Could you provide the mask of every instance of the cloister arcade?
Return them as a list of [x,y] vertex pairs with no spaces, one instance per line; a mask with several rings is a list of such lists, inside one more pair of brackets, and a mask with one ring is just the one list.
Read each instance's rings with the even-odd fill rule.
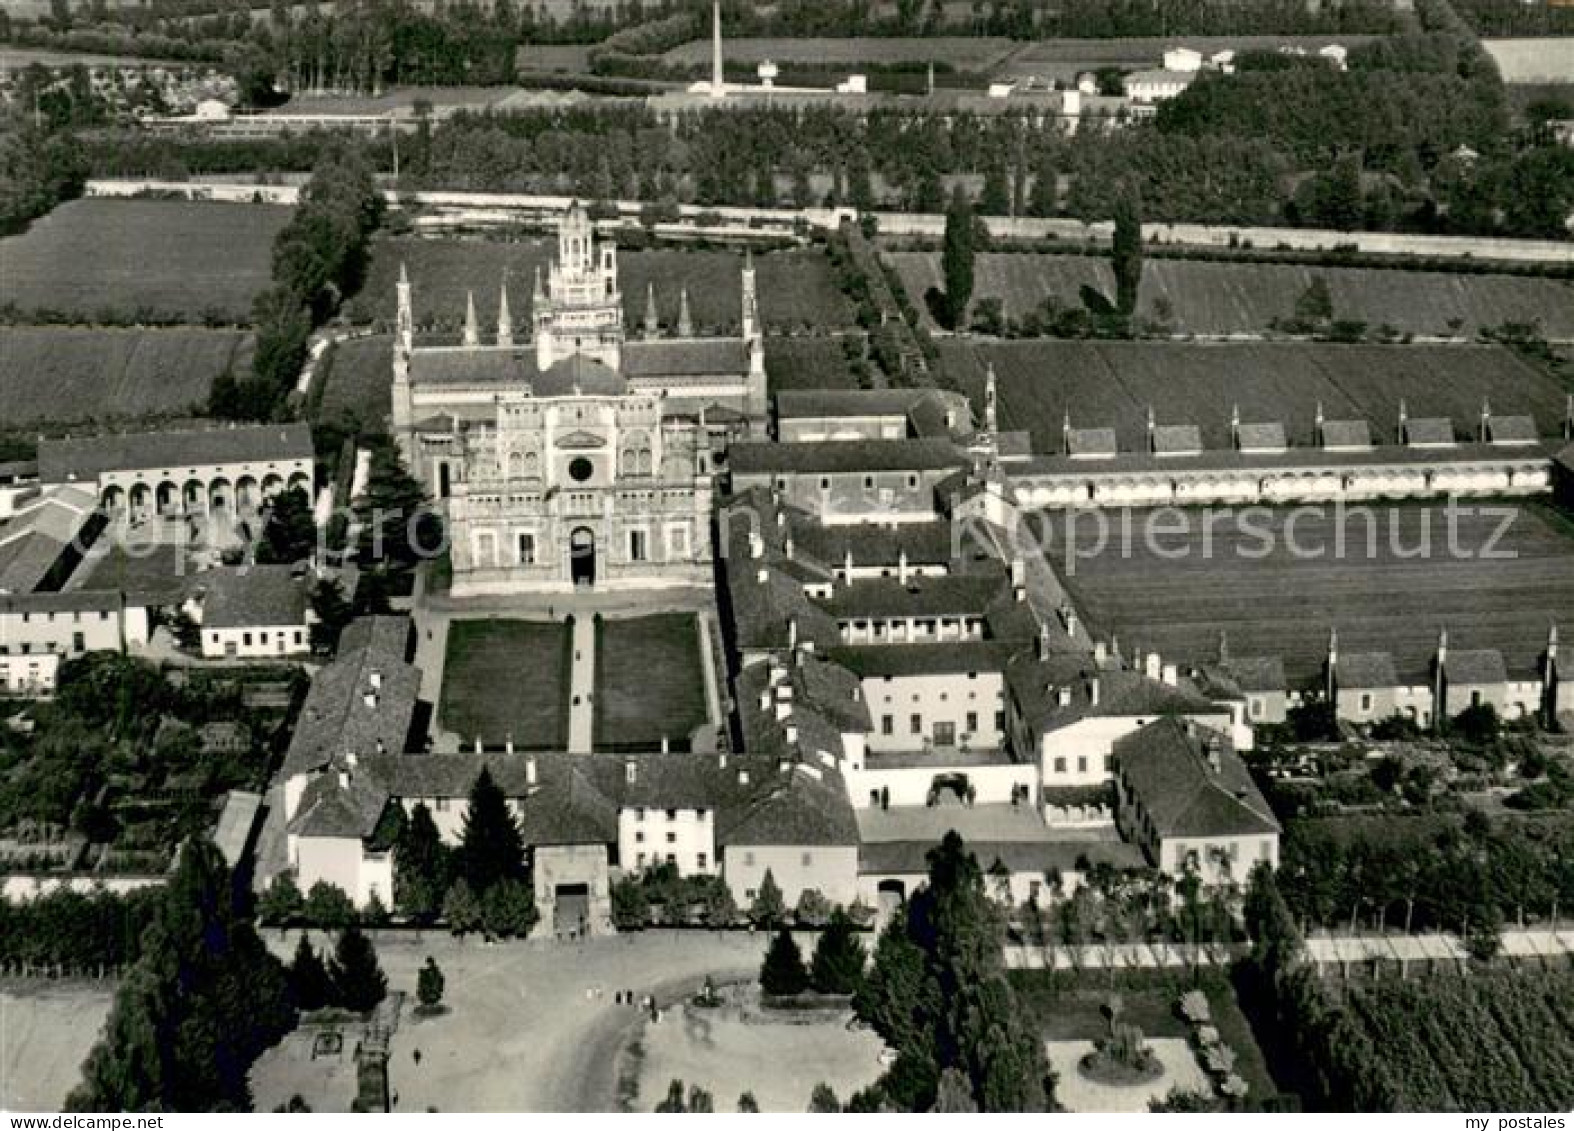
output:
[[258,512],[265,501],[286,490],[300,488],[311,494],[311,474],[299,469],[287,472],[245,473],[235,476],[220,474],[209,477],[165,478],[154,480],[139,479],[128,483],[112,482],[103,486],[100,496],[101,505],[112,520],[139,522],[152,517],[180,517],[203,516],[241,518]]

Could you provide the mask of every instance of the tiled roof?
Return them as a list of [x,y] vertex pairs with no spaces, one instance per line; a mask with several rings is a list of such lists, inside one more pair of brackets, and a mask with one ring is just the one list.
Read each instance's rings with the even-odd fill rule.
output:
[[1452,421],[1448,418],[1410,418],[1405,421],[1403,442],[1412,447],[1428,447],[1451,446],[1457,444]]
[[965,466],[967,459],[950,441],[939,439],[914,439],[910,440],[866,440],[799,443],[748,442],[732,445],[728,453],[728,464],[735,475],[786,473],[910,471],[941,470]]
[[904,553],[909,565],[942,565],[951,562],[953,527],[946,521],[907,522],[881,526],[866,524],[823,524],[807,514],[789,512],[788,526],[795,541],[795,551],[806,552],[828,567],[838,568],[844,565],[849,555],[855,566],[896,566]]
[[[340,650],[338,657],[319,671],[312,681],[284,762],[283,777],[323,769],[350,752],[363,759],[379,752],[403,752],[408,739],[420,688],[420,670],[404,661],[403,647],[391,647],[391,634],[370,632],[367,646]],[[374,700],[368,702],[375,676],[380,683]]]
[[117,612],[129,606],[136,607],[135,602],[129,601],[124,593],[118,590],[83,589],[64,592],[0,593],[0,614],[16,613],[83,612],[98,611]]
[[839,775],[829,769],[796,765],[785,775],[767,776],[759,788],[720,812],[717,826],[718,842],[724,846],[760,845],[857,846],[859,838],[856,820]]
[[[1043,730],[1057,729],[1088,717],[1132,717],[1195,714],[1219,714],[1221,710],[1187,680],[1171,685],[1118,666],[1095,667],[1091,657],[1081,654],[1053,654],[1042,660],[1029,650],[1015,656],[1007,666],[1007,679],[1018,708],[1033,727]],[[1098,702],[1094,702],[1095,679]]]
[[1074,458],[1094,458],[1113,457],[1118,451],[1115,429],[1106,427],[1070,429],[1066,434],[1066,454]]
[[407,656],[411,635],[411,620],[403,615],[371,615],[356,618],[347,625],[340,634],[339,649],[341,654],[360,649],[371,649],[382,655],[404,660]]
[[1394,687],[1400,684],[1391,653],[1384,652],[1366,652],[1362,653],[1340,653],[1337,657],[1336,674],[1339,689],[1365,689]]
[[652,340],[627,341],[622,348],[622,367],[625,377],[632,380],[657,377],[695,375],[741,377],[749,372],[748,344],[741,338],[717,338],[713,339]]
[[1022,647],[1019,643],[995,641],[969,641],[940,644],[909,644],[842,647],[830,651],[829,658],[859,676],[865,678],[982,672],[1003,672],[1013,653]]
[[40,478],[45,482],[94,481],[104,472],[160,469],[231,463],[312,459],[313,453],[311,430],[306,423],[245,425],[199,430],[112,434],[90,437],[39,441]]
[[911,407],[924,396],[925,390],[909,388],[890,389],[822,389],[784,390],[775,394],[777,419],[784,420],[850,417],[906,417]]
[[1171,718],[1159,720],[1115,741],[1113,751],[1119,771],[1147,811],[1160,837],[1211,837],[1278,833],[1280,825],[1226,736],[1208,728]]
[[1243,424],[1236,428],[1236,442],[1239,450],[1245,452],[1276,452],[1284,450],[1287,446],[1283,424],[1277,423]]
[[1534,419],[1526,414],[1513,416],[1494,416],[1489,418],[1487,426],[1487,439],[1489,443],[1499,445],[1512,445],[1533,444],[1538,441],[1538,431]]
[[1156,455],[1187,455],[1201,453],[1202,443],[1200,428],[1194,424],[1174,424],[1172,425],[1156,425],[1152,431],[1152,449]]
[[910,425],[915,436],[930,438],[942,438],[950,436],[953,431],[966,432],[971,424],[971,411],[966,398],[959,394],[941,390],[927,390],[924,396],[915,401],[908,413]]
[[534,348],[489,347],[440,347],[415,350],[411,358],[411,382],[416,386],[510,385],[522,390],[527,386],[536,397],[557,397],[575,395],[622,395],[628,391],[623,377],[596,359],[578,353],[543,370],[538,367]]
[[[1136,868],[1144,863],[1141,849],[1118,839],[1077,841],[1020,841],[1014,842],[968,841],[966,847],[986,872],[992,870],[997,862],[1013,874],[1027,873],[1041,877],[1049,873],[1064,873],[1078,870],[1079,866],[1105,863],[1117,868]],[[913,875],[928,873],[927,855],[935,848],[934,841],[883,841],[861,844],[859,851],[859,873],[865,875]]]
[[819,602],[826,612],[841,620],[869,617],[913,616],[918,617],[981,615],[1009,581],[1002,573],[968,573],[912,577],[904,584],[894,577],[861,579],[837,586],[830,598]]
[[1288,689],[1282,660],[1278,657],[1230,657],[1226,662],[1200,665],[1197,672],[1199,685],[1203,692],[1211,696],[1236,696],[1252,692],[1283,692]]
[[241,628],[255,626],[304,625],[308,606],[307,577],[297,577],[290,565],[253,565],[234,567],[218,567],[200,575],[196,583],[206,591],[202,601],[202,625],[204,629]]
[[1367,449],[1373,446],[1368,422],[1364,420],[1325,420],[1322,425],[1322,445],[1325,450]]
[[1450,649],[1446,655],[1444,671],[1448,681],[1453,684],[1464,685],[1500,684],[1506,682],[1508,677],[1506,664],[1500,651],[1493,649],[1468,650]]

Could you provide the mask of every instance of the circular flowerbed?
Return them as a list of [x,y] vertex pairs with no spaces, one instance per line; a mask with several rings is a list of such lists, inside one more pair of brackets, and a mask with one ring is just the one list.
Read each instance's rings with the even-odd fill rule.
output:
[[1102,1085],[1116,1087],[1131,1087],[1150,1083],[1163,1075],[1164,1069],[1158,1058],[1144,1042],[1141,1032],[1134,1026],[1115,1024],[1110,1035],[1097,1043],[1093,1051],[1082,1057],[1078,1063],[1078,1072],[1091,1081]]

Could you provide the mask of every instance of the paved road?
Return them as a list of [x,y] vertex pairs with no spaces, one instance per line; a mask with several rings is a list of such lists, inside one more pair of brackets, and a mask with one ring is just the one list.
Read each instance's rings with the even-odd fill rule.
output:
[[594,709],[593,698],[595,683],[596,640],[595,623],[592,617],[580,616],[575,619],[572,630],[574,654],[571,669],[568,750],[572,753],[590,753],[593,749]]

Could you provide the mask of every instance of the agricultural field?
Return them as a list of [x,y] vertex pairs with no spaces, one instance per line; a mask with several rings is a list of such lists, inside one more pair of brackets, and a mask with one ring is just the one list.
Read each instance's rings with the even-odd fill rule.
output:
[[0,1110],[11,1112],[56,1112],[62,1110],[69,1092],[81,1081],[81,1068],[104,1025],[113,1003],[114,984],[21,983],[8,986],[0,996]]
[[137,329],[61,327],[6,327],[0,355],[0,397],[6,424],[123,420],[198,411],[205,407],[213,379],[226,372],[242,374],[249,370],[254,338],[243,331],[180,327]]
[[1567,1111],[1574,1107],[1574,974],[1544,971],[1533,974],[1518,972],[1473,972],[1466,976],[1351,983],[1342,993],[1349,1015],[1362,1029],[1378,1056],[1364,1058],[1363,1067],[1379,1078],[1363,1082],[1394,1094],[1398,1111]]
[[765,341],[765,357],[768,382],[772,392],[784,389],[858,388],[856,376],[849,368],[841,341],[832,337],[786,337],[770,336]]
[[1367,418],[1376,443],[1395,443],[1400,400],[1412,416],[1451,416],[1458,436],[1472,435],[1485,397],[1495,413],[1533,415],[1543,437],[1560,436],[1567,396],[1556,381],[1501,347],[1480,345],[1344,345],[1298,342],[1206,344],[1137,342],[1051,341],[984,343],[954,340],[940,343],[943,370],[980,404],[986,363],[992,363],[998,376],[1002,427],[1031,431],[1036,452],[1061,452],[1063,418],[1068,411],[1074,427],[1114,426],[1122,451],[1141,450],[1150,405],[1160,423],[1194,423],[1200,426],[1206,448],[1229,449],[1231,408],[1238,404],[1243,423],[1282,421],[1292,445],[1312,445],[1318,404],[1329,419]]
[[597,628],[594,745],[597,750],[655,750],[667,738],[674,749],[686,749],[692,732],[707,721],[698,621],[692,613],[669,613],[622,619],[603,619]]
[[1338,627],[1341,652],[1390,651],[1400,674],[1424,685],[1439,630],[1447,628],[1451,647],[1500,649],[1511,672],[1532,680],[1550,622],[1574,632],[1574,527],[1567,517],[1537,505],[1465,501],[1452,519],[1442,502],[1309,507],[1133,510],[1111,514],[1103,548],[1093,514],[1047,522],[1048,555],[1095,634],[1116,636],[1128,650],[1158,651],[1166,660],[1188,665],[1216,657],[1220,630],[1225,631],[1232,656],[1281,656],[1292,684],[1319,678],[1330,628]]
[[[532,280],[538,267],[543,273],[555,251],[555,241],[538,237],[518,242],[395,238],[375,241],[368,279],[348,309],[352,321],[391,324],[395,314],[395,286],[401,261],[407,265],[413,287],[417,324],[424,328],[458,329],[463,323],[467,290],[474,290],[483,335],[495,332],[498,292],[506,270],[516,333],[530,322]],[[678,321],[681,288],[686,287],[697,333],[736,332],[740,321],[742,256],[734,251],[661,249],[619,251],[618,262],[627,326],[635,334],[643,322],[648,285],[655,284],[659,320],[669,334]],[[836,284],[827,259],[817,250],[797,249],[755,255],[761,315],[768,329],[779,333],[852,326],[854,313]]]
[[272,241],[292,212],[281,206],[171,201],[84,199],[66,203],[34,223],[27,232],[0,240],[0,304],[25,318],[123,324],[132,322],[249,323],[253,298],[269,284]]
[[[767,38],[726,38],[724,48],[727,63],[752,65],[769,60],[782,65],[830,67],[922,62],[948,63],[954,70],[972,72],[993,71],[1011,56],[1016,45],[1009,39],[997,37],[939,36],[933,37]],[[709,68],[711,57],[710,38],[692,40],[664,53],[661,58],[667,64]]]
[[[439,714],[440,727],[459,736],[468,750],[477,738],[490,748],[502,748],[510,738],[522,750],[561,750],[566,747],[569,687],[570,629],[565,623],[515,620],[455,620],[449,626]],[[519,678],[524,671],[531,673],[528,679]]]
[[537,71],[583,73],[590,71],[590,56],[593,46],[584,44],[523,44],[516,50],[515,66],[518,71]]
[[1484,39],[1481,44],[1497,64],[1505,83],[1514,84],[1567,83],[1574,81],[1574,36],[1514,39]]
[[1233,49],[1238,53],[1254,50],[1274,50],[1282,46],[1301,48],[1310,52],[1335,43],[1350,47],[1374,38],[1369,35],[1314,36],[1310,35],[1286,35],[1282,36],[1146,37],[1098,39],[1046,39],[1025,45],[1010,55],[995,71],[994,77],[1023,79],[1033,77],[1046,81],[1072,81],[1081,73],[1111,66],[1123,70],[1153,69],[1162,66],[1163,51],[1177,47],[1187,47],[1209,55],[1225,49]]
[[[1138,314],[1169,324],[1175,333],[1213,336],[1265,332],[1274,320],[1292,317],[1298,299],[1315,277],[1327,282],[1335,318],[1364,321],[1373,329],[1385,325],[1419,336],[1472,336],[1481,328],[1535,320],[1548,340],[1574,340],[1574,283],[1559,279],[1364,268],[1330,268],[1274,263],[1231,263],[1176,259],[1151,259],[1145,262]],[[1105,257],[1022,253],[984,253],[976,259],[974,298],[1000,297],[1006,317],[1018,320],[1052,297],[1062,306],[1079,306],[1082,287],[1090,287],[1107,298],[1116,292],[1109,262]],[[928,316],[924,295],[929,287],[942,287],[939,252],[887,252],[884,256],[898,272],[916,308]]]

